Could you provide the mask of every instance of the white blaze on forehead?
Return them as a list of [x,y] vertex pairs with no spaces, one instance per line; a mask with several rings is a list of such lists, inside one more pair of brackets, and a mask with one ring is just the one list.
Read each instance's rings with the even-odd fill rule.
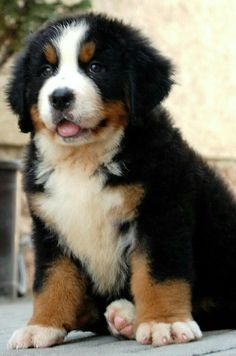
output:
[[77,70],[78,66],[78,59],[80,46],[89,28],[88,24],[84,21],[80,23],[73,23],[62,27],[61,36],[54,41],[55,44],[58,49],[59,53],[59,59],[60,63],[59,65],[59,69],[65,66],[69,65],[69,70]]
[[81,46],[89,29],[89,25],[84,21],[79,23],[73,22],[60,27],[58,30],[58,37],[54,39],[53,43],[57,50],[59,59],[59,65],[55,74],[46,80],[39,93],[38,106],[40,115],[47,128],[54,130],[56,125],[53,122],[53,111],[50,102],[50,97],[55,89],[66,87],[71,90],[72,90],[75,96],[75,101],[71,113],[74,117],[75,122],[77,120],[85,127],[92,127],[96,125],[101,115],[102,103],[99,89],[91,78],[89,78],[79,66],[78,59]]

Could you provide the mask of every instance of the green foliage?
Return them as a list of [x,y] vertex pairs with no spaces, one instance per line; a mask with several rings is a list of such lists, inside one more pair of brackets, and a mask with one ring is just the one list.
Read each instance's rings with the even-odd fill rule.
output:
[[16,51],[22,46],[22,42],[25,37],[32,32],[33,32],[44,22],[48,20],[52,20],[59,15],[66,14],[73,14],[91,7],[91,0],[86,0],[78,1],[72,5],[66,5],[61,1],[56,0],[48,2],[44,0],[0,0],[0,44],[1,42],[0,51],[0,66]]

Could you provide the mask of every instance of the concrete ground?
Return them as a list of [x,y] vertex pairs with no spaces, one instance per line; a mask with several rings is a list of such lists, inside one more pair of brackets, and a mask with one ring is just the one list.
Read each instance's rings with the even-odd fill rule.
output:
[[139,345],[135,341],[119,340],[111,336],[104,336],[106,337],[97,336],[91,333],[73,332],[67,337],[63,345],[44,349],[8,350],[6,348],[7,341],[14,330],[25,325],[30,316],[32,308],[32,304],[30,300],[21,299],[16,302],[12,302],[0,300],[0,356],[51,356],[55,355],[58,356],[64,355],[71,356],[82,356],[111,355],[113,356],[137,354],[139,356],[145,355],[173,356],[213,355],[222,356],[236,356],[236,331],[221,331],[205,333],[203,338],[198,341],[183,345],[172,345],[159,348],[153,348],[149,346]]

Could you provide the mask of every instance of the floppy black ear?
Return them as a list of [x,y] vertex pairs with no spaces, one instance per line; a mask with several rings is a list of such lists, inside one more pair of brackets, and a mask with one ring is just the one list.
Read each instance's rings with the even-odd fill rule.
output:
[[169,60],[164,57],[157,51],[146,43],[143,43],[137,47],[137,49],[134,48],[129,60],[130,64],[129,71],[128,97],[131,114],[135,123],[139,123],[142,118],[143,114],[150,112],[156,106],[167,96],[174,81],[172,80],[173,68]]
[[21,131],[26,133],[32,131],[33,127],[32,128],[32,123],[28,113],[26,100],[27,80],[27,74],[28,56],[26,51],[17,56],[15,61],[12,72],[12,77],[9,82],[7,86],[6,92],[7,100],[13,112],[19,116],[18,124]]

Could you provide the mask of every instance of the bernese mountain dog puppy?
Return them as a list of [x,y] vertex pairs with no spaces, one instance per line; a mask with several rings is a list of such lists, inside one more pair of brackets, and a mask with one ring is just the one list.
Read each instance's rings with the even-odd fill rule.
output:
[[46,25],[30,38],[26,47],[16,61],[7,92],[8,100],[12,109],[18,115],[20,131],[31,133],[25,160],[24,182],[33,222],[33,239],[35,250],[35,279],[33,289],[34,308],[32,317],[26,327],[16,331],[9,341],[8,348],[45,347],[60,343],[70,330],[90,330],[103,335],[109,330],[112,334],[136,339],[138,343],[159,346],[174,343],[184,343],[202,337],[201,329],[236,328],[236,202],[223,181],[184,140],[161,104],[173,84],[173,68],[169,60],[162,56],[139,31],[116,20],[90,13],[58,20]]

